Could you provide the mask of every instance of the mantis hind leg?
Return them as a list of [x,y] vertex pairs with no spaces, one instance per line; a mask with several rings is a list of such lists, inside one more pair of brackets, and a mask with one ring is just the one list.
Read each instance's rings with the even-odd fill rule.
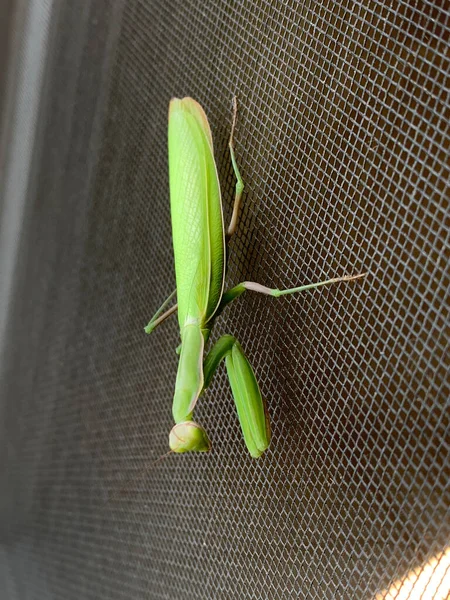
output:
[[238,221],[240,205],[244,188],[244,183],[238,167],[234,151],[234,133],[237,117],[237,101],[236,97],[233,97],[233,117],[229,143],[229,148],[233,169],[236,179],[235,196],[232,215],[226,234],[227,242],[234,233],[236,229]]

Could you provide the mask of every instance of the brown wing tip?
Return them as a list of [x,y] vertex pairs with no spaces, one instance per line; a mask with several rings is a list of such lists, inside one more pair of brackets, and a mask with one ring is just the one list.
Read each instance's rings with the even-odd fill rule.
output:
[[188,96],[181,99],[173,97],[170,101],[169,106],[169,119],[172,112],[182,110],[189,112],[197,121],[207,136],[212,150],[213,148],[213,143],[209,123],[205,112],[201,104],[191,97]]

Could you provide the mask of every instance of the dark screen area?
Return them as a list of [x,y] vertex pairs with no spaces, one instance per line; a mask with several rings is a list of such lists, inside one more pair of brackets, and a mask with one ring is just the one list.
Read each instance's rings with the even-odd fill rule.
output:
[[[2,345],[0,420],[0,597],[7,599],[321,599],[392,600],[386,591],[395,583],[398,590],[411,571],[421,574],[430,559],[441,565],[450,544],[449,491],[449,129],[450,13],[441,1],[187,1],[148,0],[65,2],[48,4],[46,65],[40,83],[40,100],[6,330]],[[213,444],[210,454],[166,455],[180,334],[174,317],[147,337],[142,328],[175,286],[167,172],[167,114],[170,97],[188,95],[202,103],[211,124],[226,219],[230,219],[235,182],[228,151],[233,95],[238,96],[236,154],[246,186],[237,232],[230,242],[227,287],[247,280],[282,289],[341,275],[368,272],[364,279],[277,300],[249,292],[230,306],[217,321],[212,340],[226,333],[237,336],[253,366],[272,421],[272,443],[266,455],[254,461],[245,448],[224,366],[196,408],[196,419],[207,429]]]

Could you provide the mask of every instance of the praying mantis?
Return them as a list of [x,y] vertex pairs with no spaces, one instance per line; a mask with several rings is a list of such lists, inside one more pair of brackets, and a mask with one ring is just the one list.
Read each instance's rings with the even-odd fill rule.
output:
[[[229,225],[225,230],[220,187],[214,155],[212,136],[207,117],[201,105],[188,96],[182,99],[172,98],[169,106],[168,135],[169,179],[172,228],[175,265],[176,289],[161,306],[145,328],[148,335],[168,317],[177,312],[181,338],[181,344],[177,350],[179,357],[172,411],[175,424],[169,434],[169,447],[173,453],[206,452],[211,449],[211,443],[205,429],[193,420],[193,413],[199,398],[208,387],[220,362],[224,360],[246,447],[253,458],[259,457],[269,448],[271,433],[269,416],[253,370],[237,339],[230,335],[223,335],[204,357],[205,348],[216,319],[228,304],[248,290],[271,296],[276,298],[334,283],[358,279],[366,274],[339,277],[289,289],[271,289],[254,282],[243,282],[224,292],[228,242],[236,230],[244,184],[236,162],[234,150],[234,133],[237,115],[237,101],[233,97],[233,117],[229,143],[229,149],[236,182],[234,205]],[[176,295],[178,303],[165,310]]]

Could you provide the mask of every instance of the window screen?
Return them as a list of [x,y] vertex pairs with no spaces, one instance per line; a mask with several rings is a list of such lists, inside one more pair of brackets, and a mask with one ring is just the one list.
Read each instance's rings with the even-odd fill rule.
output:
[[[0,596],[9,599],[357,599],[445,599],[450,592],[450,536],[448,471],[449,213],[449,9],[445,2],[421,0],[262,1],[88,0],[81,2],[38,1],[7,3],[6,83],[2,92],[2,173],[1,228],[3,239],[0,435]],[[233,94],[239,103],[235,153],[246,185],[238,229],[230,243],[227,287],[246,280],[281,288],[347,274],[368,273],[364,279],[277,300],[248,293],[231,305],[216,323],[213,340],[226,333],[236,335],[254,367],[272,422],[272,444],[260,460],[251,460],[242,438],[225,370],[222,366],[195,413],[214,443],[209,455],[166,455],[180,334],[174,317],[147,337],[142,328],[175,286],[170,221],[167,163],[167,114],[169,98],[188,95],[200,101],[210,119],[226,219],[230,218],[235,184],[228,151]]]

